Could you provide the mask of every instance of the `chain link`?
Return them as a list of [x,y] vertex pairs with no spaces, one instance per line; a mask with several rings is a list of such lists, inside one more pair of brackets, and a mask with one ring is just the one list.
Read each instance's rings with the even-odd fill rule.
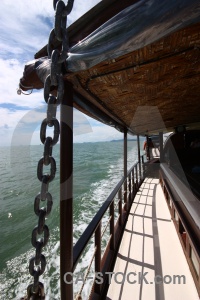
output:
[[[48,227],[45,223],[45,219],[51,212],[53,203],[52,196],[48,190],[50,182],[54,179],[56,172],[56,162],[52,155],[53,146],[59,141],[60,127],[58,120],[56,118],[57,106],[61,103],[64,92],[64,83],[63,76],[61,71],[62,67],[62,63],[67,59],[69,46],[66,26],[67,20],[67,16],[72,10],[74,0],[69,0],[67,5],[61,0],[53,0],[54,9],[56,9],[55,18],[55,26],[50,33],[48,45],[47,49],[49,58],[51,58],[51,66],[50,73],[47,77],[44,84],[44,99],[47,104],[47,117],[42,121],[40,131],[40,139],[44,146],[43,157],[38,161],[37,174],[39,181],[41,181],[41,192],[35,197],[34,206],[34,211],[38,218],[38,225],[33,229],[31,241],[32,245],[35,249],[35,256],[30,259],[29,264],[29,272],[34,278],[33,283],[28,286],[27,291],[27,299],[35,300],[39,300],[45,299],[44,286],[39,280],[39,276],[44,273],[46,266],[46,257],[42,254],[42,250],[47,244],[50,236]],[[47,127],[53,127],[53,137],[46,136]],[[43,166],[50,166],[50,170],[49,174],[44,174]],[[62,41],[62,48],[60,52],[56,47],[56,43]],[[54,91],[57,86],[57,92],[56,96],[50,93],[53,89]],[[41,201],[46,203],[46,207],[40,207]],[[43,235],[43,236],[38,239],[38,235]]]
[[56,8],[55,21],[54,30],[53,28],[50,34],[47,49],[49,58],[52,58],[53,51],[57,44],[62,41],[62,49],[60,53],[59,52],[58,63],[61,63],[60,64],[65,61],[68,56],[68,52],[69,46],[68,36],[66,26],[67,20],[67,16],[71,11],[73,7],[74,0],[68,0],[67,6],[62,0],[58,1],[54,0],[54,8]]
[[[51,124],[50,125],[51,127],[54,126],[54,135],[52,139],[52,143],[51,146],[54,146],[58,141],[60,132],[60,128],[59,123],[57,119],[53,120],[51,120]],[[46,138],[46,134],[47,126],[49,125],[48,122],[47,118],[43,120],[41,125],[40,134],[40,139],[43,144],[45,144]]]

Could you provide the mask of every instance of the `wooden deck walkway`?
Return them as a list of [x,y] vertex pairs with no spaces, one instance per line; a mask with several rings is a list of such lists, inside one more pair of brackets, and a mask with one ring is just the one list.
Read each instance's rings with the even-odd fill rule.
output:
[[132,205],[130,213],[120,247],[106,299],[109,300],[155,300],[174,300],[178,299],[185,300],[199,300],[198,294],[195,286],[188,266],[173,222],[170,214],[160,185],[158,179],[147,178],[142,185]]
[[158,148],[151,148],[150,151],[150,157],[153,158],[160,158],[160,152]]

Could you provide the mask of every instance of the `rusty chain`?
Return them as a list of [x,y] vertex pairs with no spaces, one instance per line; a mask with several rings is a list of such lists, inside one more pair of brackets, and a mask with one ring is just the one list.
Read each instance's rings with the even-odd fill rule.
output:
[[[57,107],[61,103],[64,92],[64,83],[61,68],[68,55],[69,46],[66,26],[67,20],[67,16],[72,10],[74,0],[69,0],[67,5],[61,0],[53,0],[53,6],[56,11],[55,16],[55,25],[50,34],[47,50],[49,58],[51,58],[51,68],[50,73],[47,77],[44,84],[44,99],[47,104],[47,116],[42,122],[40,130],[40,139],[44,146],[43,157],[39,160],[37,170],[37,176],[41,184],[41,191],[36,197],[34,203],[34,211],[38,218],[38,225],[33,229],[31,241],[32,245],[35,249],[35,256],[30,259],[29,264],[29,272],[34,278],[33,283],[28,286],[26,299],[37,300],[45,299],[44,286],[39,280],[39,276],[44,273],[46,266],[46,259],[42,252],[42,250],[48,242],[49,238],[49,228],[45,223],[45,219],[51,212],[53,203],[52,196],[48,191],[49,183],[54,179],[56,171],[56,162],[52,155],[53,146],[59,141],[60,127],[58,120],[56,118]],[[54,127],[53,137],[46,136],[47,127]],[[62,50],[54,49],[56,40],[62,42]],[[44,174],[43,169],[44,166],[50,166],[50,170],[49,174]],[[56,86],[57,94],[56,96],[52,95],[50,91],[55,89]],[[40,208],[40,203],[46,201],[46,207]],[[38,239],[38,235],[43,235],[43,237]]]

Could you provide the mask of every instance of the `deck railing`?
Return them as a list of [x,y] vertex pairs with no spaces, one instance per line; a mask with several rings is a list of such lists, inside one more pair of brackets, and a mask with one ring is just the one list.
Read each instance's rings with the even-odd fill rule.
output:
[[[94,281],[92,286],[91,293],[95,294],[102,295],[106,289],[108,281],[107,275],[104,273],[111,271],[114,263],[124,227],[126,222],[131,205],[136,194],[143,180],[143,171],[144,169],[142,163],[144,161],[142,158],[140,167],[138,162],[134,164],[132,168],[127,172],[127,177],[123,177],[100,208],[73,248],[73,273],[88,243],[91,242],[94,236],[94,250],[91,261],[88,266],[88,268],[85,273],[84,281],[89,273],[93,260],[94,262],[94,279],[96,273],[99,272],[103,275],[103,283],[99,284]],[[102,239],[108,227],[110,232],[107,238],[107,243],[103,254],[102,252]],[[102,226],[102,220],[107,212],[108,216],[103,229]],[[79,298],[83,289],[84,282],[78,293]],[[93,299],[91,295],[89,299]]]
[[[199,229],[199,219],[196,214],[197,210],[195,203],[199,201],[189,188],[184,183],[177,179],[177,175],[170,171],[169,167],[165,164],[162,164],[160,171],[160,181],[171,215],[173,221],[176,229],[191,272],[199,294],[200,295],[200,246]],[[186,209],[183,203],[187,204],[191,208]],[[190,212],[189,214],[188,209]]]

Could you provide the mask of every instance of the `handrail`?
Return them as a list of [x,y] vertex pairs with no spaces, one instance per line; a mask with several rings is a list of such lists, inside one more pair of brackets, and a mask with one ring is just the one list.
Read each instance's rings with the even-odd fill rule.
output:
[[87,245],[102,219],[105,213],[114,200],[115,197],[119,191],[122,186],[126,181],[132,171],[138,164],[138,162],[136,162],[130,169],[127,173],[127,177],[123,176],[119,183],[116,186],[107,199],[100,208],[98,212],[96,214],[83,233],[74,246],[73,251],[73,271],[74,271],[79,260],[79,259]]
[[200,239],[199,236],[199,228],[200,224],[199,219],[199,208],[200,206],[199,201],[189,188],[185,186],[182,182],[177,176],[177,175],[172,172],[166,164],[161,164],[161,171],[162,179],[164,183],[166,189],[175,206],[185,227],[190,235],[190,237],[198,252],[200,253],[199,248]]
[[[199,203],[198,199],[194,196],[192,192],[169,168],[166,164],[162,163],[160,171],[160,180],[163,191],[166,199],[169,206],[170,212],[173,220],[185,254],[192,275],[199,294],[200,296],[200,284],[199,277],[198,273],[200,269],[200,252],[199,247],[200,243],[198,221],[199,221],[198,216],[196,219],[194,213],[199,213]],[[188,205],[194,206],[192,210]],[[197,204],[197,206],[194,205]]]
[[[189,186],[187,187],[177,176],[174,172],[172,172],[166,164],[161,164],[161,169],[163,173],[167,176],[168,180],[169,183],[165,182],[166,187],[169,191],[171,197],[174,198],[172,192],[170,192],[168,184],[169,184],[173,187],[174,191],[176,191],[177,196],[181,199],[181,201],[186,209],[186,210],[191,217],[197,229],[193,228],[194,232],[200,229],[200,204],[198,199],[192,192]],[[175,204],[177,203],[174,200]],[[187,200],[190,199],[190,201]]]

